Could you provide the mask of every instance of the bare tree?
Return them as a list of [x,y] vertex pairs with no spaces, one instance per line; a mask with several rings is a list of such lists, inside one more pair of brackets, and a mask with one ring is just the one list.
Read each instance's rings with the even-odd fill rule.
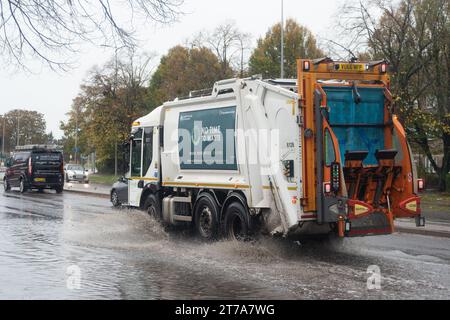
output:
[[148,80],[152,70],[152,60],[156,56],[151,53],[141,53],[124,48],[116,51],[116,55],[104,66],[96,67],[91,70],[87,80],[81,85],[79,94],[73,101],[71,111],[67,114],[69,118],[66,123],[61,123],[61,128],[66,135],[65,150],[70,153],[75,143],[75,137],[83,154],[88,154],[96,150],[97,160],[103,168],[119,168],[125,166],[126,150],[122,143],[127,139],[132,122],[147,113],[151,110],[148,104]]
[[245,72],[247,62],[246,59],[246,52],[251,49],[251,35],[240,30],[233,21],[222,23],[212,31],[202,32],[198,33],[190,42],[191,46],[196,47],[206,46],[214,52],[218,58],[221,65],[222,74],[220,75],[223,77],[232,76],[227,72],[231,68],[239,72],[239,76],[243,77]]
[[122,46],[133,47],[135,43],[133,24],[136,19],[142,19],[159,23],[169,23],[175,21],[181,12],[177,10],[184,0],[126,0],[119,3],[108,0],[39,0],[0,0],[0,51],[5,61],[26,68],[28,59],[37,58],[53,69],[65,69],[70,65],[71,59],[67,56],[78,51],[80,43],[89,42],[106,46],[117,47]]

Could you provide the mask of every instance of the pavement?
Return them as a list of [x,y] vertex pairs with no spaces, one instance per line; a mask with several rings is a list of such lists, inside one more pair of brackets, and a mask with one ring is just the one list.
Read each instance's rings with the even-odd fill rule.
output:
[[438,221],[426,220],[426,224],[425,227],[416,227],[414,219],[397,219],[395,222],[395,228],[396,232],[416,234],[450,238],[450,223],[446,222]]

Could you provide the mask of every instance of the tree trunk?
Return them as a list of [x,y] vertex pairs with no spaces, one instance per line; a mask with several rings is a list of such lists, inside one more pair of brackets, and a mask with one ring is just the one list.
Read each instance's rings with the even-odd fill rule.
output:
[[441,169],[439,172],[439,191],[443,192],[447,190],[447,184],[446,186],[447,177],[448,172],[449,174],[450,168],[450,134],[443,133],[444,154]]

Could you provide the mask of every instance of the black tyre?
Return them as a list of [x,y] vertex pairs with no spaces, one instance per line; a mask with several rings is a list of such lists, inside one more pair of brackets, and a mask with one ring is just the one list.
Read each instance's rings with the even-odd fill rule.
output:
[[233,202],[226,209],[224,218],[223,229],[225,237],[231,240],[243,241],[247,241],[251,239],[252,221],[245,207],[239,202]]
[[66,173],[65,178],[66,183],[67,182],[70,182],[68,175]]
[[119,200],[118,194],[116,190],[112,190],[111,195],[111,202],[114,207],[119,207],[121,204]]
[[19,184],[19,189],[20,193],[25,193],[27,190],[27,186],[26,188],[25,182],[23,178],[21,178]]
[[61,186],[59,186],[55,188],[56,193],[59,194],[63,192],[63,187]]
[[11,187],[7,179],[4,179],[4,191],[7,192],[11,190]]
[[144,210],[152,217],[158,221],[162,221],[161,207],[160,202],[156,195],[154,194],[150,194],[147,198],[144,204]]
[[218,238],[219,234],[219,209],[214,198],[211,195],[207,194],[202,196],[197,202],[195,206],[195,212],[194,216],[195,228],[197,234],[202,238],[206,240],[214,240]]

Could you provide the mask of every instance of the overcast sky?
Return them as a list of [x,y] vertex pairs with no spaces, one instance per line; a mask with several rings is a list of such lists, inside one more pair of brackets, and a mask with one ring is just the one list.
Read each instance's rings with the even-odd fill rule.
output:
[[[19,108],[39,111],[44,114],[47,122],[47,130],[53,132],[56,137],[60,137],[62,133],[59,129],[60,120],[65,120],[73,98],[77,95],[79,87],[87,72],[94,65],[101,65],[113,55],[113,50],[108,51],[93,45],[85,48],[77,57],[78,66],[67,73],[57,74],[49,70],[44,70],[37,74],[7,70],[1,70],[0,77],[0,90],[1,94],[0,109],[0,114]],[[185,0],[185,5],[181,8],[186,14],[180,17],[180,21],[169,26],[141,26],[139,30],[140,47],[145,51],[151,51],[161,55],[166,53],[168,49],[183,42],[199,31],[212,29],[225,21],[234,20],[240,29],[251,34],[256,44],[256,39],[264,35],[268,28],[280,20],[280,0],[229,0],[225,1],[211,0]],[[293,0],[284,0],[286,18],[294,18],[301,24],[311,29],[317,37],[331,37],[335,15],[341,0],[325,0],[315,1]]]

